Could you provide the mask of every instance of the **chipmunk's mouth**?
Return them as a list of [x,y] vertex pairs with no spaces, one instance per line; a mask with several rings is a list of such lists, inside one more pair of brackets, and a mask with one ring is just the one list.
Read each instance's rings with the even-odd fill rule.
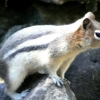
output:
[[95,39],[100,40],[100,30],[95,30],[94,35]]

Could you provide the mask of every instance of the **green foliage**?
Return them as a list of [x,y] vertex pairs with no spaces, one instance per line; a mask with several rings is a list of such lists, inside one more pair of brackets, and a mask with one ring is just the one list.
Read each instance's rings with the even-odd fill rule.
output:
[[81,2],[81,4],[85,4],[86,5],[86,9],[88,9],[88,10],[93,12],[97,11],[97,0],[80,0]]

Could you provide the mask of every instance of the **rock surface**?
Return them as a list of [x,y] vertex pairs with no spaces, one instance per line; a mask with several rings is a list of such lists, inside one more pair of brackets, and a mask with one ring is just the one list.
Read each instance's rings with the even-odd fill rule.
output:
[[[32,89],[29,93],[23,100],[76,100],[76,98],[74,94],[71,90],[66,80],[64,83],[66,83],[64,84],[66,85],[61,88],[56,87],[54,83],[53,83],[51,79],[46,76],[42,76],[42,77],[38,75],[36,77],[35,75],[35,79],[37,79],[39,80],[35,80],[35,83],[33,78],[32,80],[32,76],[30,80],[30,77],[28,81],[30,81],[33,87],[30,88]],[[11,100],[4,92],[4,84],[1,84],[0,87],[0,100]],[[25,82],[23,83],[28,85],[26,86],[29,86],[29,82],[28,84],[26,80]],[[33,77],[34,79],[34,75]],[[22,86],[23,88],[23,85]]]
[[71,82],[71,88],[74,92],[76,96],[77,100],[81,100],[82,97],[82,100],[100,100],[100,49],[92,49],[94,50],[89,50],[86,52],[82,53],[78,56],[77,56],[75,60],[71,65],[69,69],[66,73],[66,75],[65,75],[67,79]]
[[39,0],[42,1],[49,3],[54,3],[59,5],[63,4],[69,0]]
[[72,92],[67,82],[65,82],[65,86],[62,88],[60,88],[56,87],[50,78],[47,78],[47,79],[43,81],[44,80],[40,81],[42,82],[40,83],[33,89],[32,90],[24,100],[76,100],[74,93]]
[[10,97],[7,96],[4,91],[5,87],[5,85],[4,84],[0,84],[0,100],[11,100]]

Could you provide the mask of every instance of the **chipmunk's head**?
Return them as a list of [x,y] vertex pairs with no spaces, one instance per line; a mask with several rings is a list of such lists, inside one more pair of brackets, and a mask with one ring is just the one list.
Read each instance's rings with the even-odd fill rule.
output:
[[100,46],[100,23],[95,20],[95,17],[93,13],[89,12],[84,16],[84,17],[77,21],[76,20],[76,25],[78,23],[79,24],[80,22],[80,25],[76,31],[74,32],[72,36],[73,40],[72,39],[73,43],[71,44],[74,44],[76,48],[86,49],[89,48],[99,48]]

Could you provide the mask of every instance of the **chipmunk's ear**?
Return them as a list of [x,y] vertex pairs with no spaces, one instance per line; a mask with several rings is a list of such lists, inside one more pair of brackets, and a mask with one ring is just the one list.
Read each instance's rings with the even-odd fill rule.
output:
[[87,12],[89,13],[86,13],[84,17],[87,18],[94,20],[95,19],[95,15],[91,12]]
[[89,18],[85,18],[83,21],[83,27],[86,31],[88,29],[91,24],[91,22]]

